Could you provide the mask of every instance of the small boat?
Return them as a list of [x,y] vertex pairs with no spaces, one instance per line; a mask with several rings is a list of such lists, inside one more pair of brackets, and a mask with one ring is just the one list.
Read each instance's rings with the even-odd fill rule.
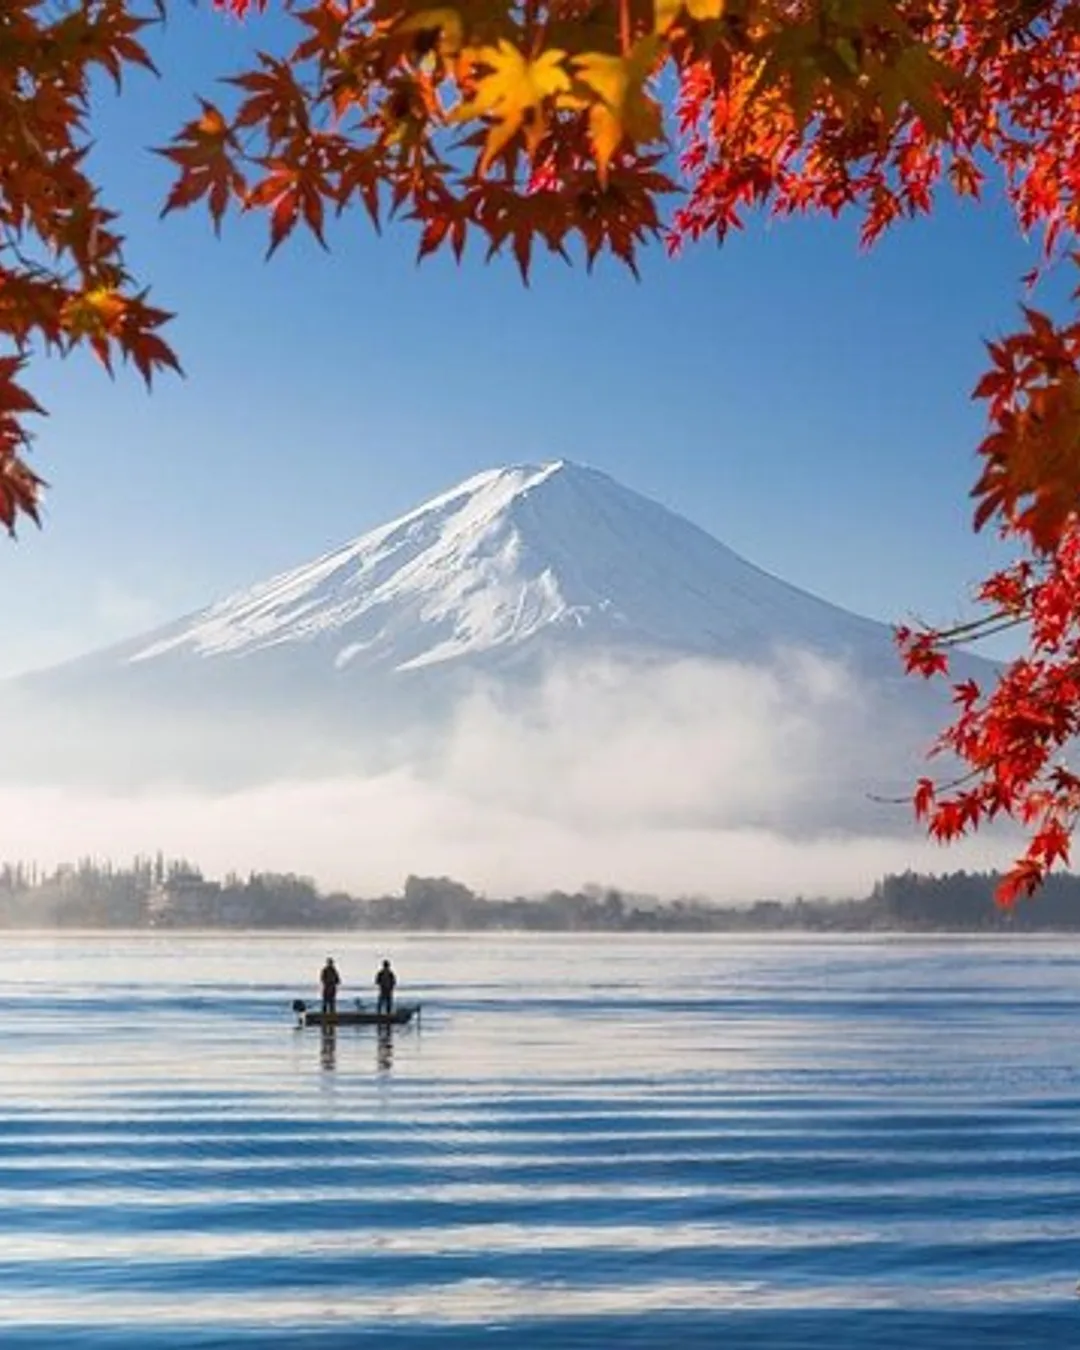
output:
[[324,1015],[321,1009],[309,1008],[303,1000],[295,999],[292,1008],[297,1017],[297,1027],[375,1026],[384,1027],[406,1025],[415,1017],[419,1020],[421,1004],[398,1004],[389,1015],[381,1014],[370,1008],[366,1008],[357,1000],[355,1008],[339,1007],[334,1014]]

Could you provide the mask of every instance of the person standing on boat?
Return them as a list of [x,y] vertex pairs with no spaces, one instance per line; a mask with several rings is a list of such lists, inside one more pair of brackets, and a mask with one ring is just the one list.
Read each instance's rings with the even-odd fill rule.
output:
[[322,990],[322,1011],[324,1015],[336,1015],[336,1000],[338,987],[341,982],[339,973],[332,958],[328,957],[325,965],[320,974]]
[[377,1003],[377,1015],[390,1017],[393,1009],[393,996],[396,985],[396,977],[390,965],[389,960],[384,960],[375,978],[375,983],[379,991]]

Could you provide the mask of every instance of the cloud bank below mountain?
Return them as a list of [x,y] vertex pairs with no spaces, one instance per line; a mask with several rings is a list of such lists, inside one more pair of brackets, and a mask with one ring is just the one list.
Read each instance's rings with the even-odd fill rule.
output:
[[[792,648],[766,664],[696,659],[641,665],[596,658],[562,664],[532,687],[479,682],[460,704],[447,732],[420,759],[376,774],[353,771],[296,773],[228,792],[160,785],[139,791],[91,785],[0,786],[0,856],[54,863],[83,855],[120,858],[157,849],[190,858],[210,872],[272,870],[311,874],[321,885],[368,894],[398,890],[406,873],[451,875],[488,894],[527,893],[592,881],[665,896],[696,894],[723,900],[862,894],[883,872],[989,866],[1005,861],[1007,845],[986,839],[947,852],[921,839],[906,807],[872,799],[903,795],[920,766],[911,746],[928,743],[933,721],[916,728],[885,716],[889,694],[837,662]],[[285,737],[288,732],[256,724],[230,729],[232,737]],[[121,759],[134,749],[115,746]]]

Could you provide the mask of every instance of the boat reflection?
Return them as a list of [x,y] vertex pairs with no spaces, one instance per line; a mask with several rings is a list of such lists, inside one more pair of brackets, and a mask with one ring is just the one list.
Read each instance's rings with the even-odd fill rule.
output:
[[393,1027],[389,1025],[380,1025],[377,1030],[377,1068],[380,1073],[387,1073],[391,1071],[393,1060]]
[[[325,1072],[335,1072],[338,1067],[338,1026],[331,1024],[320,1028],[320,1067]],[[388,1073],[392,1070],[394,1049],[393,1027],[389,1025],[377,1027],[375,1040],[376,1046],[376,1068],[379,1073]]]
[[337,1066],[337,1029],[335,1025],[331,1024],[321,1027],[321,1041],[320,1058],[321,1068],[325,1071],[334,1071]]

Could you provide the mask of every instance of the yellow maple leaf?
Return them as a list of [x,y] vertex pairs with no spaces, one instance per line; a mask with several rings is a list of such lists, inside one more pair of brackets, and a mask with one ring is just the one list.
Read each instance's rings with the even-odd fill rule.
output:
[[490,118],[492,123],[480,162],[480,171],[484,171],[524,124],[527,144],[532,151],[543,137],[546,128],[542,108],[544,100],[570,91],[571,81],[564,64],[566,53],[559,49],[545,50],[534,61],[527,58],[515,45],[501,38],[496,47],[479,47],[470,53],[474,66],[488,67],[488,73],[479,78],[474,97],[458,106],[449,115],[450,122],[460,122],[482,117]]
[[661,45],[659,37],[654,34],[640,39],[625,57],[594,53],[588,53],[574,59],[574,70],[579,82],[587,87],[592,96],[589,100],[589,128],[601,181],[605,181],[612,157],[624,138],[641,143],[655,142],[663,138],[662,119],[659,105],[646,91],[646,84],[653,70]]
[[114,289],[104,286],[97,286],[74,295],[67,300],[62,310],[62,321],[67,334],[77,340],[108,333],[122,317],[126,306],[124,298]]
[[416,11],[399,24],[396,31],[400,33],[434,33],[440,50],[447,56],[453,56],[460,52],[464,41],[464,27],[462,17],[458,10],[448,7],[433,7]]
[[719,19],[723,14],[728,0],[654,0],[654,30],[661,35],[667,33],[684,10],[694,21],[705,22]]

